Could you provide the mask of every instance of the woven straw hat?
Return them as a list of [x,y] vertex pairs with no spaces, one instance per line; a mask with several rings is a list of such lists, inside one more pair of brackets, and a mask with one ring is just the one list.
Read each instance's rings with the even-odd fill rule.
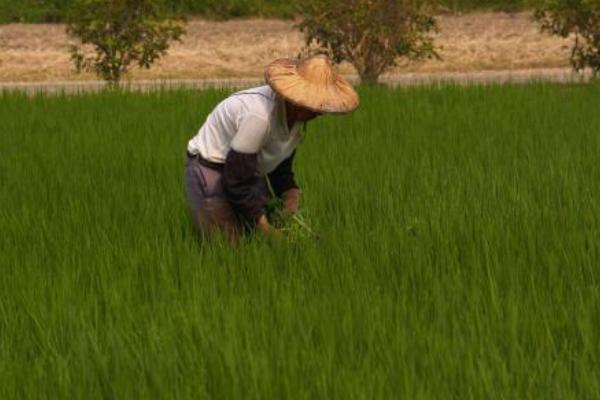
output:
[[349,83],[335,72],[328,57],[323,55],[319,55],[299,60],[294,60],[285,58],[276,60],[265,67],[265,79],[275,92],[292,103],[310,110],[323,113],[349,113],[355,110],[359,104],[358,95]]

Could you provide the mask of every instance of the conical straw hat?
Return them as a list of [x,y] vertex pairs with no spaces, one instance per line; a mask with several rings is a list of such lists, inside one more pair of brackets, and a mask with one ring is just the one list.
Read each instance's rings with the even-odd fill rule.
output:
[[265,67],[265,78],[267,82],[273,89],[277,93],[285,99],[296,105],[318,112],[327,113],[349,113],[355,110],[359,104],[359,97],[351,85],[334,71],[328,56],[319,55],[300,60],[284,59],[277,59]]

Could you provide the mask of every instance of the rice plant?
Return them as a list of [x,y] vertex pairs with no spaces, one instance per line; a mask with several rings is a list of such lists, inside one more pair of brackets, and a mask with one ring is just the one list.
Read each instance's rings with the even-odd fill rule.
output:
[[534,84],[525,86],[439,86],[404,89],[362,88],[360,109],[351,116],[319,118],[311,124],[296,157],[295,168],[310,229],[319,235],[276,246],[257,238],[233,248],[221,240],[202,241],[194,232],[186,207],[183,174],[186,143],[226,91],[160,91],[146,94],[119,92],[66,96],[0,94],[0,398],[274,398],[541,399],[594,399],[600,392],[600,289],[599,285],[600,189],[599,86]]

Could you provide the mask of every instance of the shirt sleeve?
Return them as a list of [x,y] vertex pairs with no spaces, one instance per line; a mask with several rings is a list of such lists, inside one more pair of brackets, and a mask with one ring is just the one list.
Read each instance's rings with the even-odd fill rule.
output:
[[294,151],[291,156],[286,159],[279,164],[268,176],[270,182],[277,197],[279,197],[288,190],[294,188],[299,188],[295,181],[295,179],[292,167],[294,157],[296,152]]
[[239,216],[248,224],[253,225],[257,222],[259,217],[263,214],[268,200],[264,178],[256,174],[257,168],[257,154],[246,154],[238,152],[234,150],[230,150],[227,155],[224,167],[223,176],[223,183],[225,196]]
[[258,175],[258,153],[262,147],[268,133],[268,121],[261,117],[254,114],[246,114],[240,121],[238,130],[231,143],[231,148],[226,157],[223,174],[223,183],[225,195],[238,215],[248,224],[254,225],[263,213],[268,200],[265,184],[264,177]]

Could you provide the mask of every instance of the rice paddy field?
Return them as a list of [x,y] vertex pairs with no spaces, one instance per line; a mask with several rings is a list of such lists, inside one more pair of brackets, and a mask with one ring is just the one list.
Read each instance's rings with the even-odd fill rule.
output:
[[187,212],[183,176],[186,144],[226,91],[160,91],[148,93],[107,92],[74,96],[0,94],[0,398],[163,399],[600,399],[600,111],[600,86],[534,84],[523,86],[438,86],[400,89],[360,88],[362,106],[351,116],[320,118],[311,123],[294,165],[302,189],[304,217],[320,237],[287,244],[250,238],[234,248],[217,239],[205,241],[195,235]]

